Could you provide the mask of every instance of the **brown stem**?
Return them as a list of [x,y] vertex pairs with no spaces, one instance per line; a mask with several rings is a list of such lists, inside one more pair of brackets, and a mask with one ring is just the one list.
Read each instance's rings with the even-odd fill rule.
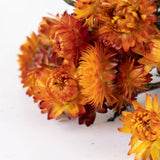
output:
[[109,122],[113,121],[122,114],[121,113],[121,112],[126,110],[127,108],[126,107],[122,107],[120,113],[118,112],[120,111],[115,111],[113,116],[108,119],[107,121]]

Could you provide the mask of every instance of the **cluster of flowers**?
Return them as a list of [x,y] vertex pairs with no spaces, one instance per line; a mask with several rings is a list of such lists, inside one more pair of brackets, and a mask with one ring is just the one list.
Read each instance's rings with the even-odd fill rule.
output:
[[79,117],[79,124],[85,123],[88,126],[93,123],[96,116],[96,112],[102,113],[106,113],[108,108],[120,112],[123,106],[127,107],[133,104],[135,109],[133,112],[123,112],[124,117],[120,119],[124,123],[124,127],[119,129],[120,131],[133,134],[131,142],[132,147],[128,154],[136,153],[135,160],[141,158],[145,160],[149,157],[154,160],[159,160],[160,148],[160,109],[157,95],[156,94],[153,104],[151,95],[147,95],[146,102],[146,109],[135,101],[138,91],[143,92],[148,89],[144,86],[152,80],[150,72],[155,66],[160,73],[160,33],[158,29],[155,25],[157,18],[154,13],[157,8],[155,0],[77,0],[74,4],[74,14],[65,13],[61,15],[58,14],[54,17],[44,17],[39,25],[38,34],[33,33],[20,48],[21,52],[18,61],[19,62],[23,87],[28,87],[27,92],[28,96],[33,96],[35,102],[39,102],[39,107],[42,113],[48,113],[48,119],[65,117],[72,118]]

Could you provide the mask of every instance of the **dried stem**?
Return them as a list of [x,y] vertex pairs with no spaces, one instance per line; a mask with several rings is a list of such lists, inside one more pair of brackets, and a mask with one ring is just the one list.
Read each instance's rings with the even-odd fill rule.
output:
[[120,114],[119,111],[115,111],[113,117],[110,117],[107,121],[109,122],[113,121],[122,114],[121,113],[121,112],[126,110],[126,107],[122,107]]
[[72,6],[74,6],[75,1],[71,0],[64,0],[66,3]]

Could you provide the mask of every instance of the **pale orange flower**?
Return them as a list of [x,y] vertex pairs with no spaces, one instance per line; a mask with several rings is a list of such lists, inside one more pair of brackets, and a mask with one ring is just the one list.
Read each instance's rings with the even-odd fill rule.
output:
[[74,8],[75,18],[82,21],[85,20],[84,25],[88,26],[88,28],[90,28],[94,26],[96,22],[96,21],[95,17],[98,11],[99,7],[99,1],[101,0],[76,0],[76,1],[75,5],[74,3],[75,9]]
[[116,77],[114,68],[117,64],[116,63],[112,58],[112,57],[111,53],[107,53],[107,49],[105,52],[104,46],[101,45],[96,43],[94,47],[90,45],[87,49],[82,52],[82,55],[79,68],[79,72],[80,78],[79,76],[80,82],[79,82],[82,87],[82,91],[81,89],[82,94],[86,97],[88,101],[96,107],[100,107],[101,108],[105,99],[106,99],[109,105],[112,105],[116,100],[112,93],[112,80]]
[[99,19],[105,22],[103,26],[99,28],[99,32],[101,40],[105,43],[109,41],[111,45],[117,49],[122,48],[123,48],[126,53],[128,51],[130,47],[134,47],[136,45],[143,44],[144,39],[148,40],[150,39],[149,35],[155,34],[157,33],[154,27],[154,21],[155,23],[157,19],[153,14],[153,13],[156,9],[156,4],[154,1],[150,0],[103,0],[100,4],[101,10],[100,8]]
[[150,160],[159,160],[160,152],[160,108],[159,104],[158,95],[156,94],[153,101],[152,100],[152,96],[147,94],[146,95],[146,105],[145,103],[146,108],[145,108],[140,104],[136,101],[132,101],[135,111],[129,112],[125,111],[121,113],[125,116],[120,118],[124,125],[122,128],[119,128],[119,131],[126,133],[132,134],[131,140],[129,144],[130,146],[131,144],[131,149],[129,150],[128,155],[134,153],[136,154],[134,159],[137,160],[141,157],[141,160],[147,160],[149,156]]

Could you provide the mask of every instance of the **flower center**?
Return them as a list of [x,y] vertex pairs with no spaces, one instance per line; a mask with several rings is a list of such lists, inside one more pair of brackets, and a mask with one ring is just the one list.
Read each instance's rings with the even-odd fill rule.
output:
[[[141,140],[147,140],[152,141],[156,140],[159,136],[159,132],[157,132],[157,127],[159,128],[160,126],[159,125],[160,125],[157,120],[157,118],[158,118],[156,114],[154,116],[150,113],[152,112],[147,111],[139,112],[140,111],[135,111],[135,115],[132,120],[132,121],[134,124],[134,128],[135,128],[138,135]],[[158,126],[157,125],[158,123]]]
[[60,73],[53,74],[49,79],[47,87],[49,93],[51,94],[59,100],[60,102],[65,103],[66,103],[73,100],[77,97],[78,93],[78,86],[76,81],[69,75],[68,74],[59,72]]
[[119,4],[115,10],[113,10],[112,17],[112,21],[111,21],[114,25],[114,27],[115,31],[127,33],[137,28],[139,20],[139,16],[140,18],[138,11],[136,11],[136,9],[131,5],[127,5],[119,6]]

